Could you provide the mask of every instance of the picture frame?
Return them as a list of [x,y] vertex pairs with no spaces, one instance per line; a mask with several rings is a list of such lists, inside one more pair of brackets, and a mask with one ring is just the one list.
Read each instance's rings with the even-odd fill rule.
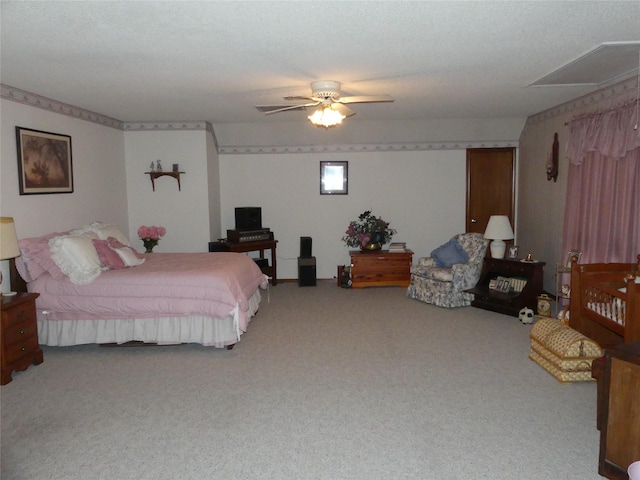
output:
[[519,246],[515,245],[511,246],[509,246],[508,251],[508,259],[509,259],[513,260],[518,259]]
[[510,289],[511,280],[508,278],[498,276],[497,279],[495,290],[502,293],[509,293]]
[[582,253],[582,251],[576,250],[570,250],[568,253],[567,258],[565,263],[565,267],[569,269],[571,268],[571,261],[572,257],[576,257],[577,259],[577,263],[579,263]]
[[19,181],[19,195],[70,193],[74,192],[71,136],[37,130],[16,126],[16,134]]
[[320,161],[320,195],[348,195],[348,161]]

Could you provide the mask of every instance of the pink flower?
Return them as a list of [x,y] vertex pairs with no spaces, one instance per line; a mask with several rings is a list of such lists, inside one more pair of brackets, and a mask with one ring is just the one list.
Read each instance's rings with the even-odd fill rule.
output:
[[141,226],[138,230],[138,235],[141,239],[145,239],[158,240],[166,234],[166,230],[164,227],[150,226]]

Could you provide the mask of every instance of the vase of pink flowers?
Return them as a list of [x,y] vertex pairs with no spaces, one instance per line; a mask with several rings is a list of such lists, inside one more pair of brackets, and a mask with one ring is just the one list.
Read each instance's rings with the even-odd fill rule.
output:
[[152,253],[154,247],[158,244],[160,239],[166,234],[166,230],[164,227],[150,226],[141,226],[138,230],[138,235],[143,242],[145,249],[145,253]]

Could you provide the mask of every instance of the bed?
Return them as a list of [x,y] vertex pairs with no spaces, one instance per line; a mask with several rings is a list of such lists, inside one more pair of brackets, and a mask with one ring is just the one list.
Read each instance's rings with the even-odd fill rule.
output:
[[138,253],[129,245],[127,240],[115,226],[95,223],[76,230],[20,240],[21,256],[16,259],[15,266],[28,291],[40,293],[36,302],[39,344],[53,346],[64,346],[86,344],[122,344],[137,342],[162,345],[188,343],[231,349],[240,339],[258,309],[261,299],[260,290],[268,288],[268,280],[254,261],[246,255],[230,252],[204,253]]
[[571,327],[598,343],[604,348],[609,348],[619,344],[640,341],[640,254],[637,263],[621,263],[579,264],[574,261],[571,268],[571,291],[569,323]]

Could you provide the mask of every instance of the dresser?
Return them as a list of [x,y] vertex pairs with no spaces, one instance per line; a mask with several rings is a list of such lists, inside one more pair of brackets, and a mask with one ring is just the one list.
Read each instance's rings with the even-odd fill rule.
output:
[[598,381],[598,425],[600,429],[600,450],[598,468],[599,474],[613,480],[628,480],[627,471],[630,464],[640,459],[640,341],[628,344],[622,344],[606,350],[604,364],[599,366]]
[[43,353],[38,344],[38,338],[35,301],[39,294],[35,293],[18,293],[17,295],[1,297],[1,324],[0,335],[1,363],[1,386],[9,383],[12,379],[12,372],[25,370],[32,364],[36,365],[43,362]]
[[350,251],[352,270],[352,288],[358,288],[372,286],[395,286],[408,287],[410,282],[410,273],[413,252],[409,250],[402,252],[391,252],[384,250],[374,252]]

